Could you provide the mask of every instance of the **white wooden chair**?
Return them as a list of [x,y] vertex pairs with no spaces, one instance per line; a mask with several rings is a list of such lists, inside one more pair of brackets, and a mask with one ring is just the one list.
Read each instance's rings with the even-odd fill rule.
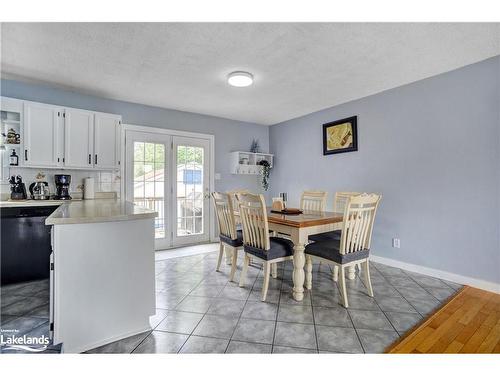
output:
[[336,270],[340,270],[340,287],[344,306],[348,308],[348,302],[345,277],[345,269],[361,263],[364,267],[365,282],[368,290],[368,294],[373,298],[373,291],[371,283],[369,268],[369,252],[375,215],[382,196],[374,194],[361,194],[363,195],[351,196],[348,200],[344,210],[344,220],[340,239],[327,241],[314,242],[306,246],[305,250],[306,258],[306,276],[312,286],[312,260],[317,259],[323,262],[329,263],[334,265]]
[[323,191],[304,191],[301,196],[300,205],[301,210],[306,211],[325,211],[328,193]]
[[263,262],[264,280],[262,290],[262,301],[266,300],[271,270],[271,266],[289,259],[293,259],[293,244],[290,240],[279,237],[269,237],[269,227],[267,219],[267,212],[265,200],[262,194],[258,195],[248,194],[237,194],[240,215],[242,223],[243,235],[243,245],[245,253],[245,257],[239,285],[240,287],[244,286],[246,279],[246,275],[249,264],[251,258],[255,258]]
[[230,194],[225,193],[213,192],[212,195],[219,227],[220,249],[216,269],[217,273],[220,269],[220,265],[224,251],[231,254],[231,263],[230,281],[233,281],[237,265],[237,256],[238,250],[243,249],[242,230],[237,230],[232,200]]

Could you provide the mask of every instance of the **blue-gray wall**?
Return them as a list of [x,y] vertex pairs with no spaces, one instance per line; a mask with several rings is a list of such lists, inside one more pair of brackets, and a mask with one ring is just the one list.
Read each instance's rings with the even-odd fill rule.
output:
[[[373,253],[380,256],[493,282],[500,283],[500,241],[499,237],[500,155],[500,58],[496,57],[447,73],[274,125],[270,128],[270,151],[276,155],[271,184],[272,197],[285,190],[296,204],[303,189],[324,189],[330,192],[330,206],[335,191],[368,191],[382,193],[383,197],[376,222],[372,244]],[[358,115],[359,152],[322,156],[322,124],[353,115]],[[401,238],[401,249],[395,249],[390,246],[393,237]]]
[[101,98],[45,86],[17,81],[1,79],[0,94],[4,96],[45,103],[77,108],[118,114],[122,115],[123,123],[211,134],[215,136],[215,172],[221,174],[221,179],[215,181],[215,189],[222,191],[240,188],[246,188],[255,191],[262,191],[258,176],[240,175],[230,175],[229,152],[238,150],[243,151],[248,150],[254,137],[259,140],[262,152],[268,152],[269,128],[265,126],[199,114],[143,105],[127,102]]

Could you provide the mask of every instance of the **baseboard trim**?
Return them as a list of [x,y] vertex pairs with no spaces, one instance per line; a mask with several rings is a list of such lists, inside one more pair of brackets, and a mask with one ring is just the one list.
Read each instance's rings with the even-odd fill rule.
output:
[[460,275],[440,270],[422,266],[404,262],[388,258],[372,255],[370,255],[370,259],[376,262],[390,266],[397,267],[409,271],[423,274],[429,276],[438,278],[460,284],[472,286],[481,289],[500,294],[500,284],[495,283],[483,280]]

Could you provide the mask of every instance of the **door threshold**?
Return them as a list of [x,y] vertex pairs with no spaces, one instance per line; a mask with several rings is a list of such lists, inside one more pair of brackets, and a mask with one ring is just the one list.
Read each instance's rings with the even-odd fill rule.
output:
[[218,242],[203,242],[205,243],[200,243],[169,248],[155,251],[155,261],[159,261],[169,259],[193,255],[202,254],[213,252],[219,250],[219,246]]

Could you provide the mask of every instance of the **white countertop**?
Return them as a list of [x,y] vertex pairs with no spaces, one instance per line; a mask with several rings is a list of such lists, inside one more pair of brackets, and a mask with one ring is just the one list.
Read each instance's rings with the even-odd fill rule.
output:
[[94,200],[88,200],[65,202],[50,215],[46,220],[46,225],[75,224],[89,223],[108,222],[146,219],[157,217],[157,212],[132,203],[127,201],[111,199],[96,199]]
[[145,219],[149,218],[153,218],[157,216],[157,212],[134,204],[130,202],[116,199],[96,199],[92,200],[72,200],[68,201],[44,200],[0,201],[0,208],[9,207],[30,207],[60,205],[45,221],[46,225],[74,224],[91,223],[108,222]]

